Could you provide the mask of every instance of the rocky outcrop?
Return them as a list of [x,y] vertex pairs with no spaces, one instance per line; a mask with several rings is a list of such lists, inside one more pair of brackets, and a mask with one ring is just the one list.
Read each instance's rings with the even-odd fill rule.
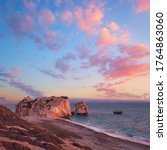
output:
[[77,103],[75,104],[76,110],[76,114],[78,115],[82,115],[87,116],[88,114],[88,105],[87,107],[86,103],[82,102]]
[[64,143],[65,142],[61,139],[52,134],[46,130],[28,122],[18,117],[17,115],[7,108],[1,105],[0,106],[0,150],[45,150],[43,149],[50,150],[61,150],[63,149],[62,146]]
[[16,114],[19,116],[23,116],[21,117],[28,116],[36,116],[48,118],[69,118],[71,115],[70,101],[68,97],[65,96],[57,97],[54,96],[48,97],[37,98],[33,100],[33,99],[28,96],[29,97],[25,97],[22,101],[20,101],[16,107]]

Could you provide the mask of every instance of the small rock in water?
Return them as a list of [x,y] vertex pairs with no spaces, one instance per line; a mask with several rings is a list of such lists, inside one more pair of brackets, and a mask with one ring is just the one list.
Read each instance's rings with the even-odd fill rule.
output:
[[88,105],[87,107],[86,103],[82,102],[77,103],[75,104],[76,110],[76,114],[79,115],[87,116],[89,111],[88,110]]

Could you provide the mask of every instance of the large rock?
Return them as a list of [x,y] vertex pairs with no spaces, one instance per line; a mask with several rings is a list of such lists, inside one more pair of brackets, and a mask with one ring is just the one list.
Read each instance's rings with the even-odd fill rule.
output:
[[71,115],[70,101],[69,98],[64,96],[60,97],[50,96],[52,97],[47,97],[37,98],[33,100],[33,99],[28,96],[29,97],[25,97],[22,101],[20,101],[16,107],[16,114],[19,116],[37,116],[49,118],[69,118]]
[[77,103],[75,104],[76,110],[76,114],[79,115],[83,115],[87,116],[88,114],[88,105],[87,107],[86,103],[82,102]]

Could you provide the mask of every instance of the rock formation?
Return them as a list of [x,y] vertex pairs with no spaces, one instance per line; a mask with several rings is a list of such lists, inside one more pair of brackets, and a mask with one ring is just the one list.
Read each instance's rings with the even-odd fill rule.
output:
[[77,103],[75,104],[76,110],[76,114],[78,115],[82,115],[87,116],[88,114],[88,105],[87,107],[86,103],[82,102]]
[[37,116],[49,118],[69,118],[71,115],[70,101],[68,97],[65,96],[57,97],[54,96],[48,97],[37,98],[33,100],[28,96],[29,97],[25,97],[22,101],[20,101],[16,107],[16,114],[19,116]]
[[17,115],[7,108],[1,105],[0,106],[0,150],[45,150],[43,149],[50,150],[62,150],[62,144],[64,144],[64,141],[61,139],[52,134],[46,130],[28,122],[18,117]]

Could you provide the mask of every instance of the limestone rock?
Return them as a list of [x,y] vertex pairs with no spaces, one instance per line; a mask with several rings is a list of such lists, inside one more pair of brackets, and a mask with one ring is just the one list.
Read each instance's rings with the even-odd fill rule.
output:
[[88,105],[87,107],[86,103],[82,102],[77,103],[75,104],[76,110],[76,114],[78,115],[82,115],[87,116],[88,114]]
[[28,96],[29,97],[25,97],[22,101],[20,101],[16,107],[16,114],[19,116],[36,116],[50,118],[69,118],[71,115],[70,101],[68,97],[63,97],[65,96],[60,97],[50,96],[52,97],[47,97],[37,98],[33,100]]

